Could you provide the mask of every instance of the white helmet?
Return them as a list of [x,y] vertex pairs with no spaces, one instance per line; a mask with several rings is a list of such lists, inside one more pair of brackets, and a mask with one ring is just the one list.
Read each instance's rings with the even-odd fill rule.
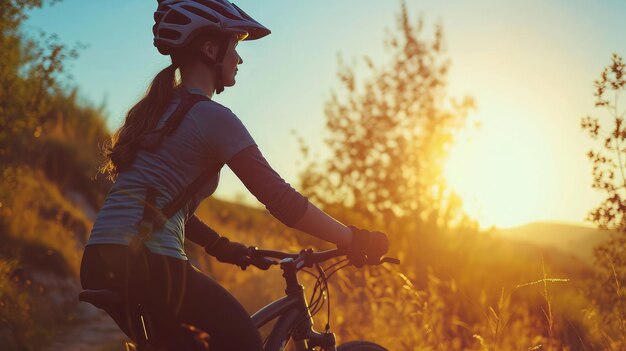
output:
[[252,18],[237,6],[225,0],[158,0],[158,7],[154,15],[155,23],[153,27],[154,43],[161,54],[170,54],[172,48],[183,48],[198,34],[206,31],[213,31],[228,34],[240,35],[242,39],[253,40],[269,35],[271,31]]

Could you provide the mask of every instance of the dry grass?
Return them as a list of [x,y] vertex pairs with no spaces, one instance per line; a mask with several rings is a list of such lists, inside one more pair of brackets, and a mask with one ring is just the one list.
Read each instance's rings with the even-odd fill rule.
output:
[[[624,334],[607,327],[598,308],[587,292],[594,281],[588,279],[588,267],[573,265],[569,258],[553,252],[494,239],[483,233],[459,235],[453,231],[426,240],[400,228],[392,235],[416,238],[413,245],[392,246],[392,255],[404,257],[403,265],[372,267],[365,269],[347,268],[331,278],[331,326],[341,342],[360,339],[374,341],[392,350],[624,350]],[[17,252],[13,259],[0,259],[0,314],[4,326],[0,341],[9,340],[11,345],[30,345],[22,349],[33,349],[52,335],[54,330],[44,327],[58,322],[55,315],[65,304],[50,304],[50,293],[38,281],[12,277],[29,271],[28,267],[42,267],[43,263],[58,276],[76,278],[82,245],[90,224],[81,211],[65,200],[56,187],[36,172],[13,169],[5,172],[0,192],[4,203],[0,210],[4,255]],[[200,206],[199,214],[219,232],[235,240],[260,247],[296,252],[305,247],[329,248],[313,238],[286,228],[265,212],[211,199]],[[251,313],[284,294],[284,281],[277,266],[265,272],[252,268],[245,271],[211,260],[195,244],[188,244],[189,255],[200,269],[212,275],[234,294]],[[26,247],[46,248],[44,257],[21,255]],[[326,320],[326,308],[314,317],[317,329],[322,330]],[[300,275],[309,295],[312,291],[313,279],[307,275]],[[7,194],[24,194],[7,201]],[[616,292],[620,293],[620,282],[616,280]]]
[[[416,243],[413,247],[402,247],[404,257],[413,257],[423,252],[429,258],[426,267],[417,267],[410,258],[400,266],[370,267],[366,269],[346,268],[331,279],[332,312],[331,326],[341,342],[359,339],[374,341],[392,350],[593,350],[603,350],[601,333],[593,329],[588,314],[592,302],[583,288],[594,281],[587,281],[589,267],[571,265],[570,258],[557,252],[542,251],[534,247],[502,242],[484,235],[466,239],[453,235],[442,234],[442,240],[431,241],[428,247]],[[213,203],[200,208],[201,215],[219,231],[236,240],[261,247],[295,251],[317,244],[306,236],[286,229],[271,218],[261,216],[255,211],[235,206]],[[213,262],[209,264],[198,254],[199,264],[211,269],[215,277],[225,286],[252,312],[283,294],[284,282],[277,267],[266,272],[253,269],[242,272],[238,268]],[[326,324],[326,307],[315,318],[318,331]],[[312,289],[312,282],[307,275],[300,275],[309,294]],[[411,233],[394,233],[407,236]],[[308,240],[304,245],[300,239]]]
[[0,249],[0,342],[4,350],[35,350],[44,344],[72,318],[72,314],[66,312],[72,310],[76,303],[75,289],[83,245],[91,224],[82,211],[66,200],[55,185],[49,182],[44,175],[28,169],[14,168],[6,168],[0,176],[0,238],[2,242]]

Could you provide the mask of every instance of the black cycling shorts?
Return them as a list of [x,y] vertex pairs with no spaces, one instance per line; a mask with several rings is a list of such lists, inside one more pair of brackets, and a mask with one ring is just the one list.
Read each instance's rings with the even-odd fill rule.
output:
[[[210,334],[209,351],[262,351],[262,339],[245,308],[225,289],[214,280],[201,272],[188,261],[153,253],[146,248],[134,258],[130,258],[128,246],[113,244],[95,244],[86,246],[81,263],[80,278],[83,289],[106,289],[115,291],[129,301],[140,301],[150,319],[154,331],[153,336],[172,350],[198,350],[198,343],[194,339],[194,334],[180,327],[182,323],[193,326]],[[132,331],[116,320],[117,325],[133,340],[137,340]],[[119,316],[129,309],[120,305]]]

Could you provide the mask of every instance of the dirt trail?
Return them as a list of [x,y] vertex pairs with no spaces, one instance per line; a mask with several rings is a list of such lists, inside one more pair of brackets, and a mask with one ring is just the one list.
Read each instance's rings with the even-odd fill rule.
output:
[[75,326],[65,333],[61,335],[49,346],[42,351],[120,351],[124,350],[124,340],[128,339],[119,329],[110,317],[100,310],[88,304],[81,303],[78,312],[79,317],[76,322]]
[[[66,332],[58,336],[55,341],[42,351],[120,351],[124,350],[124,341],[128,340],[125,334],[121,332],[113,320],[103,311],[87,303],[80,302],[74,312],[76,315],[76,319],[71,328]],[[46,281],[46,286],[53,287],[61,284],[58,288],[60,297],[73,296],[77,296],[80,289],[77,281],[65,282],[59,282],[45,274],[39,276],[39,281]],[[97,211],[91,207],[83,195],[78,192],[70,191],[64,194],[69,199],[85,212],[85,214],[91,221],[95,221]],[[64,284],[69,286],[69,292],[63,289]]]

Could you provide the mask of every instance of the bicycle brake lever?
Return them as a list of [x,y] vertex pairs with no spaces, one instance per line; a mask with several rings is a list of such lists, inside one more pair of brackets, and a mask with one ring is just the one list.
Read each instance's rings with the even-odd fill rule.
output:
[[254,261],[251,264],[262,270],[268,270],[272,265],[276,265],[280,263],[273,260],[263,257],[258,257],[252,260]]
[[389,263],[399,265],[401,261],[399,259],[391,257],[382,257],[379,264],[385,263]]
[[251,262],[249,264],[263,270],[268,270],[272,265],[276,265],[280,263],[262,256],[258,255],[258,248],[254,246],[250,246],[248,249],[248,255],[251,259]]

